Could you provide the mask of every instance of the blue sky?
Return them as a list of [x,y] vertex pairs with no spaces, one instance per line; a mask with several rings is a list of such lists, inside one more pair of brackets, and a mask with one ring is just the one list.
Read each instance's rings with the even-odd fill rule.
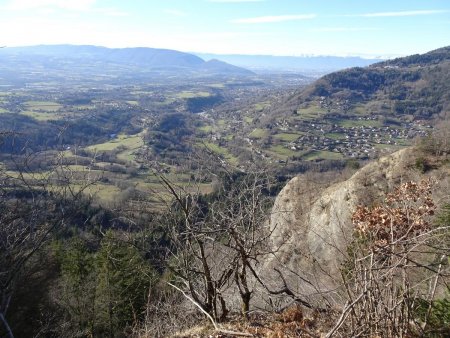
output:
[[0,44],[11,46],[64,43],[101,45],[111,47],[130,47],[141,46],[174,49],[191,52],[200,52],[240,54],[299,55],[352,55],[375,56],[404,55],[424,52],[450,44],[450,0],[218,0],[0,0]]

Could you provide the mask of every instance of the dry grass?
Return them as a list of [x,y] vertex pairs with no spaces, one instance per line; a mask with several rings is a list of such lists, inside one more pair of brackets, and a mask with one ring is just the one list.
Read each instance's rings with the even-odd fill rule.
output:
[[[297,338],[295,337],[315,338],[322,337],[332,325],[334,316],[329,313],[325,314],[320,314],[316,312],[307,313],[299,306],[294,305],[286,309],[280,314],[273,314],[253,313],[248,321],[244,321],[241,317],[237,317],[221,325],[226,330],[248,334],[254,337],[267,338]],[[183,338],[200,338],[204,337],[219,338],[226,338],[237,337],[237,335],[230,335],[216,332],[210,323],[193,327],[181,333],[175,334],[174,337]]]

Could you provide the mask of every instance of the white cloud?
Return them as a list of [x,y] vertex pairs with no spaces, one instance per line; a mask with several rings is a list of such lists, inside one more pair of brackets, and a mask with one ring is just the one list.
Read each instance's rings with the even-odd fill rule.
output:
[[250,18],[236,19],[231,21],[232,23],[245,24],[271,23],[290,21],[306,20],[315,18],[318,16],[315,14],[301,14],[299,15],[287,15],[269,16],[265,16]]
[[199,40],[197,41],[212,39],[210,40],[214,40],[230,39],[230,42],[232,39],[239,38],[260,37],[264,37],[273,36],[273,34],[260,32],[229,32],[225,31],[223,32],[206,32],[191,34],[178,34],[170,35],[175,39],[190,40],[188,39]]
[[[55,20],[42,17],[15,17],[17,18],[1,21],[0,24],[0,30],[4,31],[7,29],[11,30],[11,34],[6,34],[4,44],[11,46],[17,46],[43,44],[56,44],[65,43],[82,44],[89,43],[93,31],[98,28],[94,25],[86,23],[79,23],[69,20]],[[29,34],[31,30],[34,34]]]
[[176,9],[166,9],[165,8],[164,13],[174,16],[179,17],[184,17],[188,15],[187,13]]
[[405,11],[387,12],[383,12],[367,13],[359,15],[357,16],[366,17],[398,17],[411,16],[430,15],[446,13],[450,12],[447,10],[415,10],[413,11]]
[[17,11],[36,11],[41,14],[45,15],[54,14],[58,11],[94,13],[105,16],[118,17],[128,16],[128,13],[112,7],[96,7],[97,0],[10,0],[5,6],[1,8],[2,10]]
[[308,30],[311,32],[349,32],[368,31],[373,31],[380,30],[380,28],[368,27],[321,27],[317,28],[312,28]]
[[92,8],[94,9],[90,9],[89,12],[95,13],[106,16],[117,17],[123,17],[131,15],[127,12],[122,11],[114,8]]
[[206,0],[206,1],[214,3],[236,3],[253,2],[263,2],[266,0]]
[[95,4],[97,0],[12,0],[7,3],[6,8],[12,10],[26,10],[43,8],[54,7],[65,10],[79,11],[83,11],[91,9]]

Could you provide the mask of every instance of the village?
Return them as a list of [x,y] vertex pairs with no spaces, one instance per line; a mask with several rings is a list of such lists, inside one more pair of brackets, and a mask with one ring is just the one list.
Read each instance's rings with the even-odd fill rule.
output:
[[406,140],[421,136],[427,136],[427,128],[416,123],[406,123],[397,127],[389,126],[373,127],[361,125],[359,126],[343,127],[335,123],[330,123],[325,119],[322,121],[302,121],[287,129],[283,127],[284,132],[299,132],[304,134],[294,141],[284,145],[294,151],[303,151],[307,150],[316,151],[329,151],[339,153],[346,157],[362,159],[368,159],[376,156],[377,152],[383,145],[388,146],[401,146],[406,144]]
[[[273,122],[267,125],[264,137],[254,132],[243,136],[244,143],[248,144],[251,150],[262,158],[270,161],[274,160],[273,149],[277,149],[281,153],[280,147],[286,150],[284,153],[294,157],[307,159],[309,154],[313,153],[325,155],[336,154],[335,158],[364,160],[377,157],[382,153],[391,149],[396,149],[408,145],[414,138],[427,136],[432,127],[423,121],[419,120],[386,125],[381,122],[382,117],[378,115],[355,116],[349,115],[343,116],[330,113],[320,119],[306,119],[302,120],[285,118]],[[213,142],[217,142],[224,147],[228,143],[225,136],[230,133],[235,135],[233,139],[239,138],[238,131],[242,129],[244,123],[241,110],[228,114],[227,125],[210,133],[207,137]],[[213,123],[211,116],[207,112],[199,115],[206,121]],[[272,154],[266,152],[267,149],[272,150]],[[320,160],[321,156],[315,158]]]

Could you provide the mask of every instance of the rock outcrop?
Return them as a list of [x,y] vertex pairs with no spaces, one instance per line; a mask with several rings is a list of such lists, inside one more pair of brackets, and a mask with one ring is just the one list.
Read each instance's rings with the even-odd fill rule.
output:
[[351,218],[357,205],[370,205],[381,203],[385,194],[400,183],[412,180],[418,181],[428,176],[438,183],[433,186],[435,199],[438,203],[444,196],[448,196],[450,165],[442,164],[435,169],[423,174],[414,167],[418,156],[415,148],[408,148],[389,155],[369,164],[358,171],[348,180],[332,185],[320,192],[315,191],[316,187],[309,185],[307,179],[299,176],[293,179],[285,186],[276,199],[271,216],[272,241],[273,249],[276,253],[270,261],[266,262],[265,270],[268,274],[273,273],[274,267],[282,271],[291,288],[306,296],[331,291],[339,284],[341,267],[346,257],[347,247],[352,239],[353,229]]

